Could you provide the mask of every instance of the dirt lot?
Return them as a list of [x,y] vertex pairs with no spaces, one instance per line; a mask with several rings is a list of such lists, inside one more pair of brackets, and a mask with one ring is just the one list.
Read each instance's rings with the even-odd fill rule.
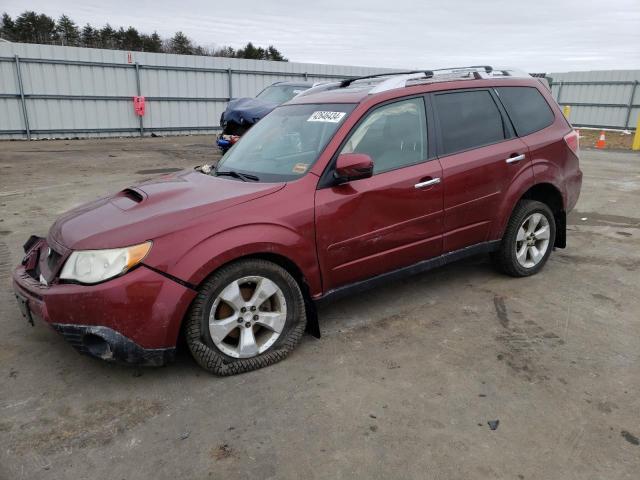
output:
[[[617,150],[631,150],[635,131],[628,133],[609,131],[605,132],[605,149],[610,150],[612,149]],[[580,129],[580,145],[584,148],[595,148],[597,142],[599,138],[601,131],[595,130]]]
[[[0,479],[278,478],[375,479],[403,478],[518,479],[638,479],[640,460],[640,154],[586,150],[581,157],[586,180],[577,210],[569,219],[568,249],[555,251],[542,274],[518,281],[495,273],[484,255],[335,303],[321,310],[322,340],[307,337],[287,360],[265,370],[223,379],[208,376],[183,352],[175,364],[159,369],[140,369],[108,364],[79,355],[46,325],[28,326],[20,316],[11,293],[10,270],[21,259],[21,245],[31,233],[44,234],[54,218],[73,205],[170,169],[193,166],[215,157],[212,137],[1,143],[0,158]],[[500,420],[494,432],[486,422]]]

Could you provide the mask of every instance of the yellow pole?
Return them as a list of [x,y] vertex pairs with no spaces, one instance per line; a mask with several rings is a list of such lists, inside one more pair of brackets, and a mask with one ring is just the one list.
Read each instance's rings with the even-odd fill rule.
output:
[[639,113],[637,120],[636,128],[634,137],[632,145],[632,150],[636,151],[640,150],[640,115]]
[[571,110],[571,106],[569,105],[565,105],[563,108],[563,113],[565,117],[565,118],[569,119],[570,114]]

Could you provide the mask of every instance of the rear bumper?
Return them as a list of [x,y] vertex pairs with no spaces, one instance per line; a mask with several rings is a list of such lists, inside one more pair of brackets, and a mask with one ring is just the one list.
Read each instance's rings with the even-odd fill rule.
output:
[[566,184],[567,197],[566,202],[566,211],[569,212],[575,207],[579,198],[582,186],[583,172],[578,168],[577,171],[567,179]]
[[60,333],[80,352],[107,360],[115,360],[138,364],[159,365],[173,358],[176,343],[182,320],[196,292],[142,265],[122,276],[97,285],[59,284],[44,286],[27,274],[24,267],[20,266],[13,272],[13,286],[15,291],[26,299],[29,311],[36,317],[49,324]]

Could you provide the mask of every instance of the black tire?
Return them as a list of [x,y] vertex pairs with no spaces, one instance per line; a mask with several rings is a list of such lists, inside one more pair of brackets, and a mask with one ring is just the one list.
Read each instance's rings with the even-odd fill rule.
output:
[[[555,220],[552,212],[546,204],[537,201],[529,200],[521,200],[516,206],[509,220],[498,251],[494,252],[492,256],[495,265],[501,272],[514,277],[526,277],[537,273],[544,267],[552,251],[555,240],[556,229]],[[516,238],[518,230],[527,217],[534,213],[539,213],[545,216],[549,224],[550,235],[548,247],[542,259],[535,265],[529,268],[525,267],[519,263],[516,257]]]
[[[185,338],[192,355],[201,367],[218,376],[227,376],[251,371],[271,365],[285,358],[297,345],[305,330],[306,320],[304,297],[297,282],[285,269],[274,263],[259,259],[246,259],[230,264],[213,273],[201,286],[197,296],[192,303],[185,322]],[[284,296],[287,306],[287,313],[284,327],[280,335],[273,345],[262,353],[250,358],[235,358],[224,353],[213,343],[208,326],[208,318],[213,303],[222,290],[234,280],[253,275],[257,275],[267,278],[277,284]]]

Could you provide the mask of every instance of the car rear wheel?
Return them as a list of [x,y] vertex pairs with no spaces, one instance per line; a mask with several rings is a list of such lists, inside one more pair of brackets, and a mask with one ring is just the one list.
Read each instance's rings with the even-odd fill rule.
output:
[[499,249],[493,256],[496,265],[502,272],[515,277],[521,277],[533,275],[543,268],[549,257],[554,246],[556,228],[553,214],[547,205],[537,201],[523,200],[518,203],[509,221]]
[[306,321],[304,298],[296,281],[285,269],[271,262],[259,259],[249,259],[236,262],[220,269],[205,281],[191,307],[185,327],[186,341],[195,360],[205,369],[217,375],[223,376],[241,373],[268,366],[285,358],[296,346],[304,332]]

